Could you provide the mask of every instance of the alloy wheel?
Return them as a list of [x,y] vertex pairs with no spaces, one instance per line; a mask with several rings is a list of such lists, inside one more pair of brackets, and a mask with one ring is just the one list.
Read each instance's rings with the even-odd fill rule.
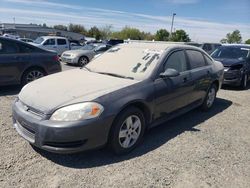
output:
[[142,127],[141,121],[139,117],[135,115],[131,115],[124,121],[120,129],[119,134],[119,143],[122,148],[130,148],[136,143],[140,136]]

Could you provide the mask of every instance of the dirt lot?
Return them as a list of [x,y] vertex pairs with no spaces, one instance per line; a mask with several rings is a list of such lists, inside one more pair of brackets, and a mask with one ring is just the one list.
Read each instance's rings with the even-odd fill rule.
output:
[[78,187],[186,187],[250,187],[250,87],[247,91],[242,91],[231,88],[224,89],[219,92],[217,101],[214,107],[211,111],[206,113],[195,110],[184,115],[163,125],[153,129],[148,132],[142,145],[129,155],[120,157],[115,156],[105,149],[78,154],[70,155],[57,155],[35,150],[25,141],[19,136],[12,126],[11,113],[11,104],[19,90],[16,86],[0,88],[0,186],[5,188],[10,187]]

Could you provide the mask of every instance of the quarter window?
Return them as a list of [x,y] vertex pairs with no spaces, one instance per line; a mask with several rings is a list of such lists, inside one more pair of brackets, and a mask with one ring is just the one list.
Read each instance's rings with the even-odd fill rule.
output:
[[193,50],[188,50],[186,51],[190,62],[191,68],[192,69],[198,68],[201,67],[206,66],[206,64],[203,56],[201,52]]
[[168,58],[166,63],[164,67],[164,70],[171,69],[169,68],[174,69],[180,72],[183,72],[187,70],[187,66],[186,57],[184,51],[178,51],[173,53],[172,53],[169,58]]
[[19,52],[17,45],[15,43],[11,43],[6,41],[1,41],[0,44],[0,54],[14,54]]

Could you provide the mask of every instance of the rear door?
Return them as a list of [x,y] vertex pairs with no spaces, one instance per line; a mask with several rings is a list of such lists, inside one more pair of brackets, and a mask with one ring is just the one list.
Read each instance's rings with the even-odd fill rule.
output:
[[212,65],[208,63],[205,59],[204,55],[199,51],[193,50],[186,50],[187,55],[191,69],[192,78],[194,83],[193,84],[193,93],[190,98],[191,102],[197,102],[202,100],[206,95],[206,93],[208,89],[211,84],[212,80],[211,76],[212,72]]
[[0,85],[5,85],[18,83],[19,78],[20,74],[20,70],[18,65],[20,61],[22,61],[21,57],[19,55],[19,50],[18,46],[15,42],[7,40],[1,40],[0,38]]
[[160,78],[156,79],[154,84],[156,93],[155,94],[155,111],[156,119],[163,118],[166,116],[170,115],[170,113],[188,105],[190,96],[192,93],[192,79],[191,74],[188,67],[187,58],[183,50],[179,50],[171,53],[164,64],[164,69],[160,72],[164,72],[168,68],[174,69],[180,72],[179,76],[171,78]]
[[69,45],[66,39],[57,39],[57,49],[58,55],[60,55],[65,51],[69,50]]

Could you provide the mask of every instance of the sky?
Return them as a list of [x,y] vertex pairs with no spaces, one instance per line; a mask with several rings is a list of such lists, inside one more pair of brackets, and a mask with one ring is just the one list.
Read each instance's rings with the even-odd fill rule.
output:
[[111,24],[113,31],[121,30],[124,26],[134,27],[144,31],[154,33],[159,29],[163,28],[170,31],[172,15],[176,13],[173,30],[183,29],[188,33],[193,42],[218,42],[228,34],[236,29],[240,30],[244,41],[250,38],[250,0],[73,0],[0,0],[0,23],[13,23],[13,17],[16,23],[31,23],[40,24],[45,23],[50,26],[61,24],[67,25],[71,23],[84,25],[87,29],[93,26],[104,27]]

